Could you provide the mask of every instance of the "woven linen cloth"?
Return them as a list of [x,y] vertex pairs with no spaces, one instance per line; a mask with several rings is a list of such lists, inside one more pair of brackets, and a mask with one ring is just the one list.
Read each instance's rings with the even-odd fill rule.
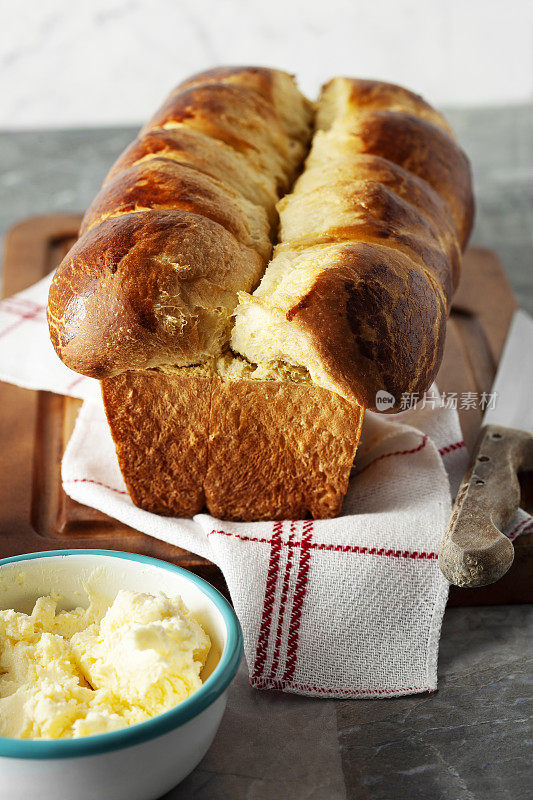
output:
[[[74,500],[97,509],[138,530],[208,558],[222,569],[244,633],[245,651],[252,686],[320,696],[364,698],[411,694],[436,690],[438,641],[449,586],[437,566],[438,547],[450,515],[452,500],[468,461],[456,411],[438,406],[436,389],[422,405],[392,417],[368,413],[341,516],[333,520],[233,523],[200,514],[191,519],[161,517],[139,509],[130,500],[121,475],[96,381],[74,374],[59,361],[48,339],[45,309],[50,277],[0,304],[0,378],[26,388],[48,390],[85,399],[62,463],[63,488]],[[506,532],[511,539],[533,528],[533,520],[520,510]]]

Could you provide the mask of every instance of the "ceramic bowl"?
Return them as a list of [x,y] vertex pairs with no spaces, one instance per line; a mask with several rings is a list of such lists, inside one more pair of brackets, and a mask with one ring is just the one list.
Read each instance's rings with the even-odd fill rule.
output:
[[19,556],[0,560],[0,609],[12,608],[29,613],[37,597],[56,591],[62,598],[62,606],[68,609],[87,603],[82,583],[94,572],[98,591],[112,601],[121,588],[148,593],[162,591],[169,595],[179,594],[210,636],[212,647],[202,674],[204,683],[198,691],[174,708],[142,723],[113,732],[74,739],[44,740],[22,740],[0,736],[0,800],[29,800],[87,800],[97,798],[108,800],[155,800],[173,787],[195,768],[210,747],[224,712],[228,687],[235,675],[242,655],[242,636],[236,615],[222,595],[198,576],[166,562],[130,553],[100,550],[62,550]]

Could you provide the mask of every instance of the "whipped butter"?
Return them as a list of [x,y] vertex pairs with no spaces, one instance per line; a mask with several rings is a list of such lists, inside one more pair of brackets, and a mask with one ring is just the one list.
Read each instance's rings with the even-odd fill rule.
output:
[[111,605],[107,605],[87,587],[90,603],[87,609],[77,608],[71,611],[58,611],[59,596],[54,595],[38,598],[31,614],[7,610],[0,611],[0,736],[36,739],[72,738],[107,732],[141,722],[169,709],[188,697],[202,685],[200,674],[210,648],[210,639],[179,597],[168,597],[162,593],[153,595],[121,590]]

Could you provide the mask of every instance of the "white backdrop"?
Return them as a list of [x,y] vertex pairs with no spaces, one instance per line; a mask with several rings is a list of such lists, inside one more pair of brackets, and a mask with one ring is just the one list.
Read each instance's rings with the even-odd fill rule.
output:
[[322,81],[335,74],[376,77],[401,83],[422,93],[435,105],[482,105],[529,102],[533,96],[533,0],[315,0],[89,0],[0,0],[0,79],[1,83],[0,128],[21,128],[136,123],[148,116],[176,82],[196,70],[223,63],[247,63],[279,66],[296,73],[303,90],[314,94]]

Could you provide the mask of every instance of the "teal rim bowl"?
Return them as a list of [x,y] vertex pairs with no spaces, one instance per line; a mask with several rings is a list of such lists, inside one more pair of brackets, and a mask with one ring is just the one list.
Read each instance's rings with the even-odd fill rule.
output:
[[235,676],[242,656],[243,643],[240,625],[233,609],[224,597],[207,582],[193,573],[167,562],[142,555],[120,551],[93,549],[68,549],[22,555],[1,559],[0,566],[15,562],[52,557],[68,557],[72,555],[95,555],[129,560],[174,572],[195,584],[213,603],[222,616],[227,632],[226,644],[216,667],[200,688],[194,694],[171,709],[146,721],[115,731],[75,739],[35,740],[0,737],[0,757],[28,759],[55,759],[87,756],[137,745],[162,735],[183,725],[212,704],[227,688]]

